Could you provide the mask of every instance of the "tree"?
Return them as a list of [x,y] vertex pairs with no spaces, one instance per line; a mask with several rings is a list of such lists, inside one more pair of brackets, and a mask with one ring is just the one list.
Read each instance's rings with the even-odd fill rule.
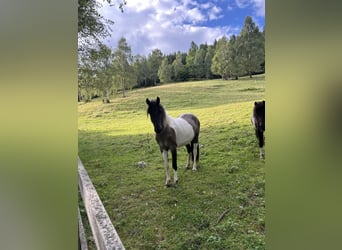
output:
[[[80,47],[82,47],[82,44],[89,42],[89,39],[97,42],[101,39],[106,37],[110,35],[110,25],[113,24],[113,21],[106,19],[98,13],[98,9],[103,5],[96,0],[78,0],[78,32]],[[122,12],[125,4],[126,4],[126,0],[115,0]],[[114,2],[111,0],[103,0],[109,3]]]
[[157,84],[158,76],[158,71],[160,66],[163,59],[163,55],[160,49],[154,49],[150,55],[148,59],[150,67],[150,77],[153,81],[155,86]]
[[239,59],[239,51],[238,40],[236,36],[234,34],[230,39],[228,45],[227,57],[228,57],[227,65],[229,74],[230,77],[234,77],[235,79],[239,79],[238,78],[241,73],[241,67]]
[[174,80],[177,81],[185,81],[188,77],[188,73],[185,64],[183,64],[184,60],[183,54],[179,51],[176,55],[176,59],[174,60],[172,64],[174,75]]
[[150,81],[149,79],[150,75],[150,66],[149,66],[147,58],[144,56],[138,55],[134,57],[134,61],[133,65],[135,73],[137,80],[138,86],[143,87],[149,86],[148,85]]
[[196,53],[198,49],[198,48],[197,44],[193,41],[192,40],[186,59],[186,65],[188,69],[189,73],[189,77],[193,78],[196,77],[196,67],[194,62],[195,60]]
[[212,78],[211,66],[213,57],[214,55],[215,50],[214,46],[208,46],[204,61],[204,70],[205,78],[208,79]]
[[255,24],[250,16],[247,16],[243,27],[238,38],[239,49],[240,53],[240,62],[243,70],[245,74],[247,74],[251,77],[254,72],[260,70],[260,66],[264,61],[264,39],[263,35],[259,30],[259,29]]
[[167,57],[163,57],[165,58],[163,59],[160,67],[159,68],[158,72],[158,76],[161,82],[162,82],[166,83],[171,81],[172,77],[173,70],[172,65],[168,63],[168,59]]
[[126,97],[126,89],[134,84],[131,83],[134,82],[135,74],[134,75],[134,70],[132,66],[133,57],[131,53],[131,49],[129,45],[127,44],[126,39],[123,37],[119,40],[117,48],[114,54],[114,66],[116,70],[116,77],[117,83],[121,86],[122,92],[123,97]]
[[223,37],[217,41],[215,52],[213,58],[211,67],[211,71],[215,74],[219,75],[224,79],[228,79],[229,75],[228,62],[229,59],[228,54],[228,44],[229,42],[226,36]]
[[83,59],[79,64],[78,69],[78,101],[83,101],[87,102],[91,101],[95,88],[95,79],[96,79],[94,70],[91,67],[90,63],[84,58]]
[[194,60],[195,70],[195,77],[198,78],[204,78],[205,76],[205,58],[207,50],[207,44],[201,44],[199,48],[196,52]]
[[98,50],[94,49],[90,51],[90,59],[94,68],[96,76],[95,87],[100,91],[103,98],[103,103],[110,103],[110,97],[111,91],[113,87],[113,76],[115,70],[113,64],[113,54],[111,49],[104,44],[100,44]]
[[[79,74],[79,81],[78,79],[79,87],[79,99],[83,97],[86,101],[90,101],[92,97],[95,86],[94,82],[96,78],[96,74],[90,72],[92,71],[90,59],[90,50],[94,49],[94,45],[97,46],[101,44],[100,40],[110,35],[110,25],[113,24],[113,21],[106,19],[98,13],[98,9],[103,5],[99,1],[95,0],[78,0],[78,38]],[[123,12],[123,8],[126,3],[126,0],[102,0],[110,3],[115,2]]]

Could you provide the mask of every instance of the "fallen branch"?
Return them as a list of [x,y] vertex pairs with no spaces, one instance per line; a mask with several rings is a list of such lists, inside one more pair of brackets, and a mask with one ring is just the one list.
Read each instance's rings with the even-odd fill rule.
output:
[[218,224],[225,216],[231,209],[232,208],[229,208],[225,210],[219,217],[216,224]]

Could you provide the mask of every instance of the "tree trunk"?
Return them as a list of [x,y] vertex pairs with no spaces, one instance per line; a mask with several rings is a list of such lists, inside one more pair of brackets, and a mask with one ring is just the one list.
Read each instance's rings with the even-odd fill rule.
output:
[[102,98],[103,103],[110,103],[109,94],[109,90],[104,90],[103,93],[103,100]]

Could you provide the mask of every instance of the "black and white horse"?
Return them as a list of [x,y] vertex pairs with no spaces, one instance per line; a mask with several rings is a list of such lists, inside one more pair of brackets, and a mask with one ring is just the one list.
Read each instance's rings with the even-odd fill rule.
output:
[[158,96],[156,100],[145,99],[148,106],[147,112],[150,116],[151,121],[154,127],[154,130],[156,134],[156,140],[160,147],[160,150],[163,155],[166,172],[166,180],[165,184],[168,188],[170,185],[170,179],[168,157],[168,150],[171,150],[172,160],[172,166],[174,170],[174,186],[177,186],[178,181],[177,170],[177,147],[186,146],[188,154],[186,168],[190,169],[190,157],[192,158],[193,164],[192,170],[196,172],[199,159],[199,146],[198,142],[200,129],[200,122],[196,116],[192,114],[181,114],[178,118],[174,118],[168,115],[163,107],[160,103],[160,99]]
[[265,128],[265,101],[261,101],[259,102],[254,102],[253,114],[252,115],[251,121],[255,128],[255,133],[259,143],[260,158],[263,159],[265,158],[264,146],[265,142],[265,138],[264,134]]

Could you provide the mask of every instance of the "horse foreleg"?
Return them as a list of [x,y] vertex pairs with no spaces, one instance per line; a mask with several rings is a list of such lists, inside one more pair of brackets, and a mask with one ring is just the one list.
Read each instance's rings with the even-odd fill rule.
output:
[[169,166],[168,156],[168,152],[167,150],[163,150],[163,155],[165,168],[166,174],[166,179],[165,186],[168,187],[170,186],[170,181]]
[[265,157],[264,146],[265,142],[264,133],[262,130],[258,130],[258,135],[257,135],[259,142],[260,159],[264,159]]
[[174,172],[174,186],[176,187],[178,183],[177,167],[177,149],[173,149],[171,150],[172,156],[172,165]]
[[199,148],[198,143],[193,143],[193,166],[192,171],[197,171],[197,167],[198,155],[199,154],[198,150]]
[[260,152],[260,159],[264,159],[265,158],[265,154],[263,146],[262,148],[259,148]]

